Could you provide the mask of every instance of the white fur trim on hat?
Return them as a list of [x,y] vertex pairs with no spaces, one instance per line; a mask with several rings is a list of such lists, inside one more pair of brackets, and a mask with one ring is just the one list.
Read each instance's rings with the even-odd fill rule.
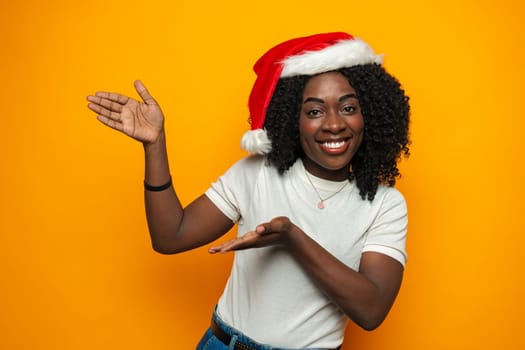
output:
[[288,77],[300,75],[313,75],[338,69],[357,65],[374,63],[381,64],[383,60],[383,55],[376,55],[368,44],[360,39],[356,38],[348,40],[343,40],[335,44],[317,51],[310,51],[297,55],[291,56],[283,60],[283,69],[280,77]]
[[265,130],[261,129],[254,130],[250,130],[245,132],[241,140],[241,147],[251,153],[255,153],[263,155],[267,154],[271,151],[272,147],[271,142]]

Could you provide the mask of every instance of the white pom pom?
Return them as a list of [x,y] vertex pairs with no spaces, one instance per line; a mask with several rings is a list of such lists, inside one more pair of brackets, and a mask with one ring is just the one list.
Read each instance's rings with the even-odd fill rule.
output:
[[241,147],[251,153],[255,153],[263,155],[268,154],[271,150],[271,142],[265,130],[261,129],[255,130],[250,130],[246,132],[243,136],[241,140]]

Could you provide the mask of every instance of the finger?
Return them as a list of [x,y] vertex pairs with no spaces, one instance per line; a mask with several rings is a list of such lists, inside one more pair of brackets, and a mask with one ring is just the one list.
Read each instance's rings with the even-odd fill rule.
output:
[[277,232],[279,232],[275,229],[275,225],[271,225],[273,224],[270,222],[268,223],[261,224],[257,226],[255,232],[261,236]]
[[92,103],[88,103],[88,108],[96,113],[100,116],[119,122],[121,121],[121,114],[116,112],[113,112],[105,108],[98,104]]
[[228,241],[217,246],[211,247],[209,250],[210,253],[215,253],[219,252],[223,253],[234,250],[238,250],[250,248],[255,246],[255,244],[260,236],[253,231],[251,231],[242,236]]
[[262,235],[255,234],[254,236],[247,239],[241,241],[229,242],[220,248],[218,252],[225,253],[232,251],[236,251],[275,245],[277,236],[276,234],[270,235],[266,235],[262,236]]
[[269,222],[258,225],[255,231],[256,232],[261,235],[263,235],[278,232],[284,232],[289,230],[291,225],[290,220],[286,217],[278,217],[273,219]]
[[223,243],[217,246],[211,247],[209,250],[210,253],[225,253],[236,249],[240,247],[247,242],[246,241],[245,239],[237,238],[238,239],[231,240]]
[[118,102],[108,98],[104,98],[100,96],[88,96],[88,101],[101,106],[113,112],[121,113],[123,108],[123,105]]
[[119,104],[124,105],[130,100],[130,98],[124,95],[118,93],[101,91],[96,93],[95,96],[100,98],[107,99],[111,101]]
[[153,98],[145,86],[140,80],[136,80],[134,83],[135,88],[140,97],[142,98],[145,103],[151,105],[155,105],[156,103],[155,99]]
[[231,244],[229,240],[228,242],[226,242],[217,246],[210,247],[208,250],[208,252],[212,254],[219,253],[223,253],[227,251],[229,246],[230,248]]
[[213,254],[221,252],[222,246],[224,245],[220,245],[218,246],[214,246],[209,248],[208,251],[211,254]]

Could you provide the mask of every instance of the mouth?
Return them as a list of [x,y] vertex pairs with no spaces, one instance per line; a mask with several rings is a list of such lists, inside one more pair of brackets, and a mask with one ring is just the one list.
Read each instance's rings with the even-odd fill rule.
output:
[[349,143],[350,139],[348,138],[349,139],[329,140],[319,142],[320,145],[323,150],[327,152],[332,154],[336,154],[344,152],[349,147]]

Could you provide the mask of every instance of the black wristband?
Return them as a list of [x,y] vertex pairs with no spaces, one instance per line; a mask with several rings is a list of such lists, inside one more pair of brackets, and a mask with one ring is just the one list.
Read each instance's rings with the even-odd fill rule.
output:
[[144,180],[144,186],[145,190],[150,191],[157,192],[165,190],[169,188],[172,184],[172,179],[170,175],[170,178],[168,182],[162,185],[158,186],[154,186],[149,184]]

